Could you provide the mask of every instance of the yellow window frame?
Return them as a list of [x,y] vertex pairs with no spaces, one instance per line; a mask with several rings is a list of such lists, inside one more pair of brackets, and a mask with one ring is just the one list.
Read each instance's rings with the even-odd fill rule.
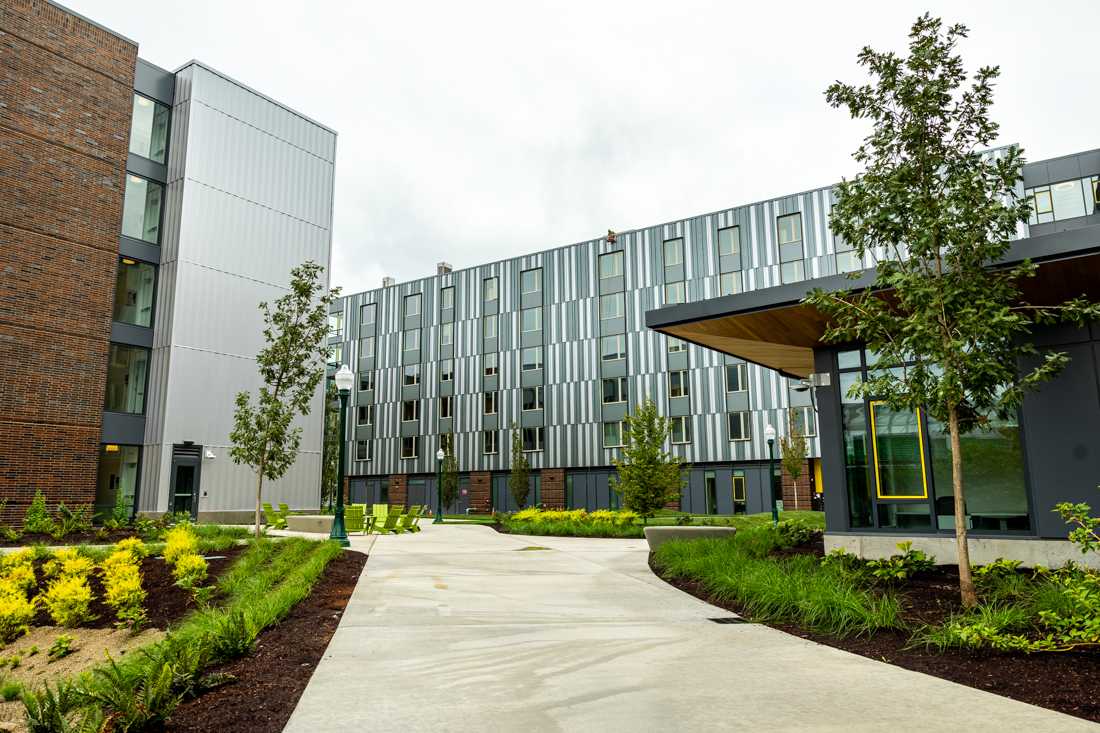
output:
[[927,469],[925,463],[925,439],[923,433],[922,417],[920,408],[915,410],[917,426],[921,473],[921,482],[924,494],[918,495],[883,495],[881,489],[878,448],[877,441],[877,431],[875,417],[875,408],[879,405],[886,404],[885,400],[874,400],[869,402],[871,436],[874,459],[876,495],[877,499],[893,500],[928,499]]

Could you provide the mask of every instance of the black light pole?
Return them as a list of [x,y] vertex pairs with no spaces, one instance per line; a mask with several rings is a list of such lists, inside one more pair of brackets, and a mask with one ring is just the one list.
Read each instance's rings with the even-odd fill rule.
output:
[[774,427],[769,423],[765,429],[765,436],[769,450],[769,481],[771,508],[773,522],[773,526],[777,525],[779,520],[778,505],[776,498],[775,485],[775,444],[776,432]]
[[436,515],[433,524],[439,524],[443,523],[442,491],[441,492],[442,472],[442,466],[445,454],[441,447],[436,453],[437,463],[437,504]]
[[342,547],[350,547],[346,531],[344,511],[345,458],[346,448],[346,426],[347,400],[354,381],[354,375],[345,363],[341,366],[334,376],[340,400],[339,464],[337,493],[335,513],[330,533],[330,539],[339,542]]

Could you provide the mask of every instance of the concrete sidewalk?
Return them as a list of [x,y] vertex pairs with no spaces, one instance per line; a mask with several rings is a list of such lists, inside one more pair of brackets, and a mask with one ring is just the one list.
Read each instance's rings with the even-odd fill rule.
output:
[[759,625],[721,625],[707,620],[731,615],[668,586],[648,571],[645,541],[507,536],[482,526],[422,524],[421,534],[379,537],[339,627],[285,730],[294,733],[326,731],[600,731],[892,731],[1099,731],[1094,724],[809,642]]

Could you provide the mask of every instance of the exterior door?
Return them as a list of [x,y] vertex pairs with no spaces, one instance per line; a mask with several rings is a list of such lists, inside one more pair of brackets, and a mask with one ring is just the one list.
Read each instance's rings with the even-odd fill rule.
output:
[[201,465],[202,447],[191,444],[173,446],[170,482],[169,510],[175,513],[188,513],[193,519],[197,518],[198,508],[198,495],[201,473]]

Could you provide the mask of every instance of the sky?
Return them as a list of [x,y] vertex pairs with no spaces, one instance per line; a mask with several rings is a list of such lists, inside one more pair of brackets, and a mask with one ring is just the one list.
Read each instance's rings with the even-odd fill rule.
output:
[[171,70],[195,58],[338,131],[331,282],[350,293],[379,287],[385,274],[400,282],[433,274],[439,260],[461,268],[650,225],[825,185],[860,172],[850,157],[868,128],[826,104],[823,91],[833,80],[863,81],[855,56],[863,45],[903,51],[911,22],[925,10],[972,29],[961,50],[969,70],[989,64],[1001,65],[994,115],[1001,124],[1001,143],[1021,143],[1029,161],[1100,147],[1100,54],[1096,43],[1100,14],[1096,1],[803,3],[532,1],[398,2],[316,0],[306,3],[246,0],[60,0],[63,4],[138,42],[140,57]]

